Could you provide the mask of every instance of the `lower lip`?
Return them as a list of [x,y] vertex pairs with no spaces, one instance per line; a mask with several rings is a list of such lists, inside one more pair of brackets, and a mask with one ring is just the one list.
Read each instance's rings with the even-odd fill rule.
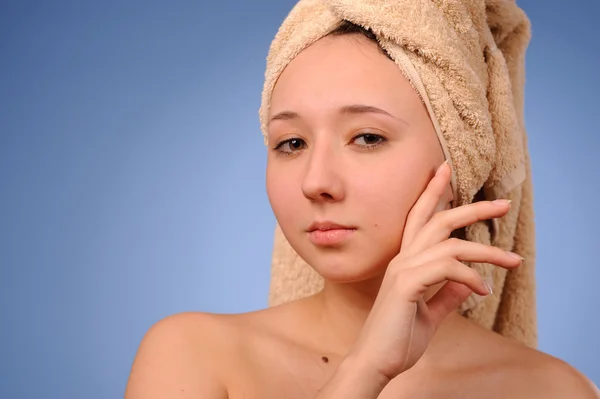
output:
[[332,229],[330,230],[316,230],[309,232],[310,239],[313,244],[323,246],[340,244],[351,236],[357,229]]

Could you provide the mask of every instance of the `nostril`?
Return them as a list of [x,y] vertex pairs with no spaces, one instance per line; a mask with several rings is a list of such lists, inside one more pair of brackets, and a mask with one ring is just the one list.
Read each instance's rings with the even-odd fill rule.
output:
[[321,193],[320,196],[327,200],[333,200],[334,198],[331,194],[327,193]]

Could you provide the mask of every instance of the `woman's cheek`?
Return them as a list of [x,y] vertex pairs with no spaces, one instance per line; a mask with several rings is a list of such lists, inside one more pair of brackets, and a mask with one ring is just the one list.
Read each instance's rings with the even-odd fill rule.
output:
[[402,235],[407,216],[418,195],[408,188],[414,188],[415,183],[405,175],[396,173],[392,174],[388,176],[382,173],[376,178],[364,181],[358,192],[358,196],[353,203],[359,203],[367,220],[363,221],[368,225],[382,245],[399,245]]
[[284,228],[292,227],[292,225],[296,223],[295,219],[300,215],[300,210],[302,207],[303,196],[301,190],[289,176],[272,174],[267,177],[267,192],[270,203],[274,213],[280,225]]

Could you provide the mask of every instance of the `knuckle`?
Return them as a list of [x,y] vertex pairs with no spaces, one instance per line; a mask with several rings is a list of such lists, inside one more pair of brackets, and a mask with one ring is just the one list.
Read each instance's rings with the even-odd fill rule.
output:
[[479,272],[473,268],[469,268],[469,271],[472,279],[476,282],[477,282],[483,279],[482,278]]
[[445,252],[450,256],[454,258],[458,257],[464,254],[464,253],[468,248],[468,242],[459,238],[451,237],[446,240],[443,244]]
[[454,258],[450,257],[443,257],[437,262],[435,262],[433,266],[436,271],[437,272],[441,274],[448,274],[452,269],[456,267],[456,261]]
[[442,225],[445,219],[445,217],[444,212],[435,212],[430,219],[430,223],[434,224],[435,225]]
[[455,237],[451,237],[446,240],[449,246],[455,247],[463,244],[464,241],[460,239]]
[[496,254],[500,257],[502,257],[506,255],[506,251],[501,248],[495,246],[491,246],[491,247]]
[[449,256],[443,258],[443,264],[448,268],[453,268],[457,266],[457,260],[453,257]]
[[503,252],[501,249],[492,245],[481,244],[477,244],[477,250],[485,257],[489,260],[495,258]]
[[482,220],[484,219],[488,219],[491,215],[497,214],[500,208],[494,205],[493,205],[491,201],[481,201],[477,203],[480,205],[479,208],[478,217],[479,215]]

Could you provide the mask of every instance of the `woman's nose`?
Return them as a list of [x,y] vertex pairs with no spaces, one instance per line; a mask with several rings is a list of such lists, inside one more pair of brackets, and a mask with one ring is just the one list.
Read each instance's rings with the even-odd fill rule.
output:
[[302,190],[305,197],[311,201],[332,202],[340,201],[344,196],[344,191],[342,175],[342,166],[337,153],[333,151],[323,149],[316,151],[312,151],[307,160],[305,174],[302,183]]

